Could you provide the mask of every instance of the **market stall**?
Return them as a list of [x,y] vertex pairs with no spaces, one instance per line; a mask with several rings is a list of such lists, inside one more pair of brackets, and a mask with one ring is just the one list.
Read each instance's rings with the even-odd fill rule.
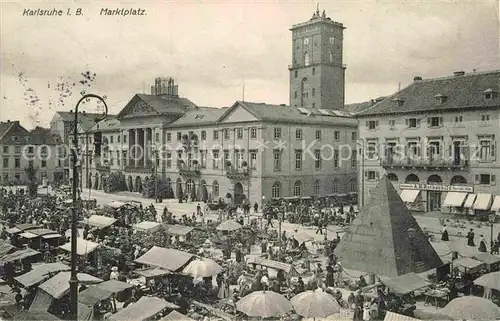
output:
[[[57,248],[60,244],[61,239],[62,235],[53,230],[42,228],[37,228],[35,229],[31,229],[28,231],[23,232],[19,234],[20,239],[19,241],[23,244],[25,244],[29,247],[36,250],[43,250],[43,251],[47,250],[51,251]],[[45,249],[44,246],[46,244],[47,248]]]
[[69,271],[70,267],[64,264],[58,262],[56,263],[45,263],[32,266],[33,270],[29,272],[14,278],[16,282],[18,282],[22,287],[27,288],[34,286],[44,281],[52,276],[52,274],[57,273],[63,271]]
[[153,233],[158,231],[161,230],[162,226],[161,223],[154,222],[148,221],[144,221],[133,225],[133,227],[132,227],[134,230],[146,233]]
[[194,258],[194,255],[189,253],[169,248],[165,248],[154,246],[150,250],[140,257],[135,260],[136,263],[159,268],[174,272],[181,270],[185,266]]
[[500,257],[486,252],[485,253],[481,253],[475,254],[475,255],[471,257],[476,260],[484,263],[487,270],[490,272],[498,271],[500,267]]
[[157,315],[161,313],[165,310],[170,310],[177,309],[180,307],[161,298],[153,297],[142,297],[135,303],[125,308],[110,316],[109,319],[111,321],[128,321],[132,320],[137,321],[144,321],[154,319]]
[[113,218],[105,216],[97,215],[92,215],[89,217],[79,222],[84,225],[88,225],[92,227],[100,228],[101,229],[106,228],[114,224],[117,220]]

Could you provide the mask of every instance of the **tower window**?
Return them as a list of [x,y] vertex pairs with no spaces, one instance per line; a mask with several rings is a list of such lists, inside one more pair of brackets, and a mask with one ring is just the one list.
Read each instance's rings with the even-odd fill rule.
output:
[[315,88],[312,88],[312,96],[315,96]]
[[294,98],[297,98],[297,91],[294,91]]
[[314,77],[315,73],[315,68],[313,68],[312,70],[312,74]]
[[298,76],[298,72],[296,69],[294,73],[295,74],[295,78],[299,77]]
[[309,66],[310,64],[310,60],[308,52],[307,51],[304,55],[304,64],[305,66]]

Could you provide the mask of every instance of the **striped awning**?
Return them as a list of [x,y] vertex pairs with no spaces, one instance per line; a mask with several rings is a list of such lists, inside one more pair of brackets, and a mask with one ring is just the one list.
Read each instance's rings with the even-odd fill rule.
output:
[[478,195],[470,193],[472,194],[468,194],[467,198],[464,204],[464,208],[472,208],[473,205],[475,201],[477,196]]
[[446,207],[460,207],[463,205],[464,201],[467,196],[467,193],[455,192],[448,192],[444,201],[443,206]]
[[400,195],[401,199],[406,203],[413,203],[417,197],[420,192],[420,190],[407,190],[403,189]]
[[480,193],[478,194],[473,206],[473,209],[478,210],[487,210],[490,208],[491,204],[492,195],[487,193]]
[[495,196],[493,203],[491,207],[491,210],[494,211],[500,211],[500,196],[496,195],[498,196]]

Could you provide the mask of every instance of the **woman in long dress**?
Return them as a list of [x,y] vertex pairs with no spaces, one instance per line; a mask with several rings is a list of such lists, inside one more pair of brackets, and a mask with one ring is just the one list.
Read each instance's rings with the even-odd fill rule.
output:
[[467,244],[469,246],[475,246],[474,239],[474,235],[475,237],[473,230],[474,229],[470,229],[470,230],[467,235],[467,241],[468,239]]
[[446,225],[444,225],[442,231],[442,235],[441,240],[444,241],[449,241],[449,237],[447,229],[446,230]]
[[481,252],[487,252],[486,245],[486,243],[483,235],[481,235],[480,238],[480,244],[478,250]]

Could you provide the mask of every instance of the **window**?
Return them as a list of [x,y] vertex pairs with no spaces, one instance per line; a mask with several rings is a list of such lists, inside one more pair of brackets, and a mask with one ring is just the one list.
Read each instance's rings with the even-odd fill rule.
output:
[[307,51],[304,55],[304,64],[305,66],[309,66],[310,65],[310,61],[309,54]]
[[166,157],[166,166],[167,168],[171,168],[172,164],[172,154],[171,152],[167,152]]
[[352,132],[351,135],[351,139],[352,141],[356,141],[357,139],[357,132]]
[[206,131],[202,130],[204,131],[201,131],[201,140],[205,141],[206,139]]
[[489,122],[490,120],[490,115],[484,114],[486,115],[481,115],[481,121],[484,122]]
[[167,142],[171,142],[171,133],[167,133],[166,136],[166,140]]
[[312,74],[314,77],[315,73],[315,68],[312,68]]
[[296,100],[297,96],[297,91],[294,91],[294,97]]
[[219,138],[219,134],[218,130],[214,130],[213,133],[213,140],[218,140]]
[[334,140],[339,140],[340,138],[340,131],[334,131]]
[[32,154],[34,151],[34,147],[33,146],[29,146],[28,149],[28,153]]
[[114,137],[112,134],[110,137],[110,143],[114,143]]
[[300,171],[302,170],[302,150],[295,150],[295,170]]
[[3,153],[9,153],[9,146],[3,146]]
[[367,157],[370,161],[371,160],[375,159],[376,153],[376,143],[374,142],[369,142],[367,145]]
[[367,171],[366,174],[366,179],[369,180],[375,180],[376,178],[376,172],[374,171]]
[[420,147],[418,143],[416,142],[408,142],[407,147],[407,156],[411,158],[412,157],[416,156],[420,156]]
[[15,162],[14,166],[15,168],[19,168],[20,166],[20,158],[15,158]]
[[339,151],[340,150],[336,149],[335,148],[333,157],[334,163],[334,168],[339,168]]
[[356,179],[351,179],[350,184],[350,192],[357,192],[357,183]]
[[429,117],[428,119],[427,117],[428,126],[431,127],[438,127],[442,126],[443,122],[443,117]]
[[312,88],[312,96],[315,96],[315,88]]
[[389,128],[392,129],[396,128],[395,127],[395,120],[389,120],[388,125],[389,123]]
[[274,128],[274,139],[281,139],[281,128]]
[[223,151],[224,155],[224,162],[229,161],[230,159],[230,157],[229,150],[225,150]]
[[201,151],[200,152],[200,159],[201,165],[200,163],[201,168],[206,168],[207,156],[207,150],[203,150]]
[[9,177],[9,174],[8,173],[4,173],[3,176],[3,181],[8,181]]
[[214,181],[212,185],[212,196],[214,199],[219,197],[219,185],[217,181]]
[[45,160],[41,160],[41,167],[43,168],[47,167],[47,161]]
[[491,92],[487,92],[486,94],[485,92],[485,99],[487,100],[491,100],[493,98],[493,94]]
[[243,137],[243,129],[239,128],[236,130],[237,134],[237,139],[242,139]]
[[19,146],[15,146],[14,149],[14,153],[18,154],[21,153],[21,147]]
[[353,153],[352,151],[351,160],[351,167],[354,168],[357,166],[357,155],[355,151]]
[[[117,138],[117,142],[120,142],[121,140],[120,135],[118,135]],[[158,135],[158,134],[157,133],[157,135]]]
[[495,142],[491,140],[487,139],[481,139],[480,142],[479,155],[480,161],[493,161],[495,158]]
[[315,103],[312,103],[312,108],[315,108]]
[[301,189],[302,185],[300,181],[297,181],[294,183],[293,196],[298,197],[302,196],[301,195]]
[[21,174],[17,173],[14,175],[15,181],[19,182],[20,180],[20,175]]
[[181,139],[182,133],[181,132],[177,132],[177,141],[180,141]]
[[213,163],[213,169],[218,169],[219,167],[220,160],[219,159],[219,150],[214,150],[212,151]]
[[250,130],[250,135],[251,133],[250,138],[252,139],[256,139],[257,137],[257,128],[253,127]]
[[437,141],[431,141],[433,142],[429,142],[429,155],[431,158],[432,159],[440,155],[441,153],[441,142]]
[[250,168],[252,169],[256,169],[257,165],[257,151],[250,151]]
[[316,130],[315,135],[315,139],[317,140],[321,140],[321,135],[322,137],[321,132],[321,130]]
[[224,140],[225,139],[230,139],[230,133],[229,129],[223,129]]
[[367,121],[366,124],[367,129],[372,130],[374,130],[378,128],[378,121],[372,120],[371,121]]
[[275,182],[272,187],[272,198],[280,198],[281,196],[281,183],[279,182]]
[[155,133],[155,140],[156,142],[160,142],[160,133]]
[[[123,142],[126,143],[127,143],[127,137],[125,134],[123,137]],[[91,140],[92,140],[91,136],[90,139]]]
[[338,193],[339,191],[339,187],[340,185],[338,180],[334,180],[333,182],[332,189],[332,193]]
[[463,121],[463,116],[455,116],[455,123],[462,123]]
[[8,168],[9,166],[9,158],[3,158],[3,168]]
[[495,185],[496,183],[496,177],[495,175],[487,174],[476,174],[475,177],[475,184],[486,185]]
[[281,152],[278,150],[274,150],[273,155],[273,163],[274,171],[276,172],[280,172],[281,170]]
[[243,153],[244,152],[236,150],[238,151],[235,151],[235,168],[239,168],[238,169],[242,167],[241,164],[243,160]]
[[417,118],[408,118],[410,119],[406,119],[406,124],[408,128],[417,128],[418,124],[418,122]]
[[299,77],[298,76],[298,72],[296,69],[294,73],[295,78]]
[[302,141],[302,129],[296,129],[296,134],[295,132],[296,140],[300,141],[301,139]]
[[315,181],[313,187],[313,192],[315,195],[319,195],[320,193],[320,183],[319,181]]
[[314,150],[315,160],[315,169],[321,169],[321,154],[320,150]]

